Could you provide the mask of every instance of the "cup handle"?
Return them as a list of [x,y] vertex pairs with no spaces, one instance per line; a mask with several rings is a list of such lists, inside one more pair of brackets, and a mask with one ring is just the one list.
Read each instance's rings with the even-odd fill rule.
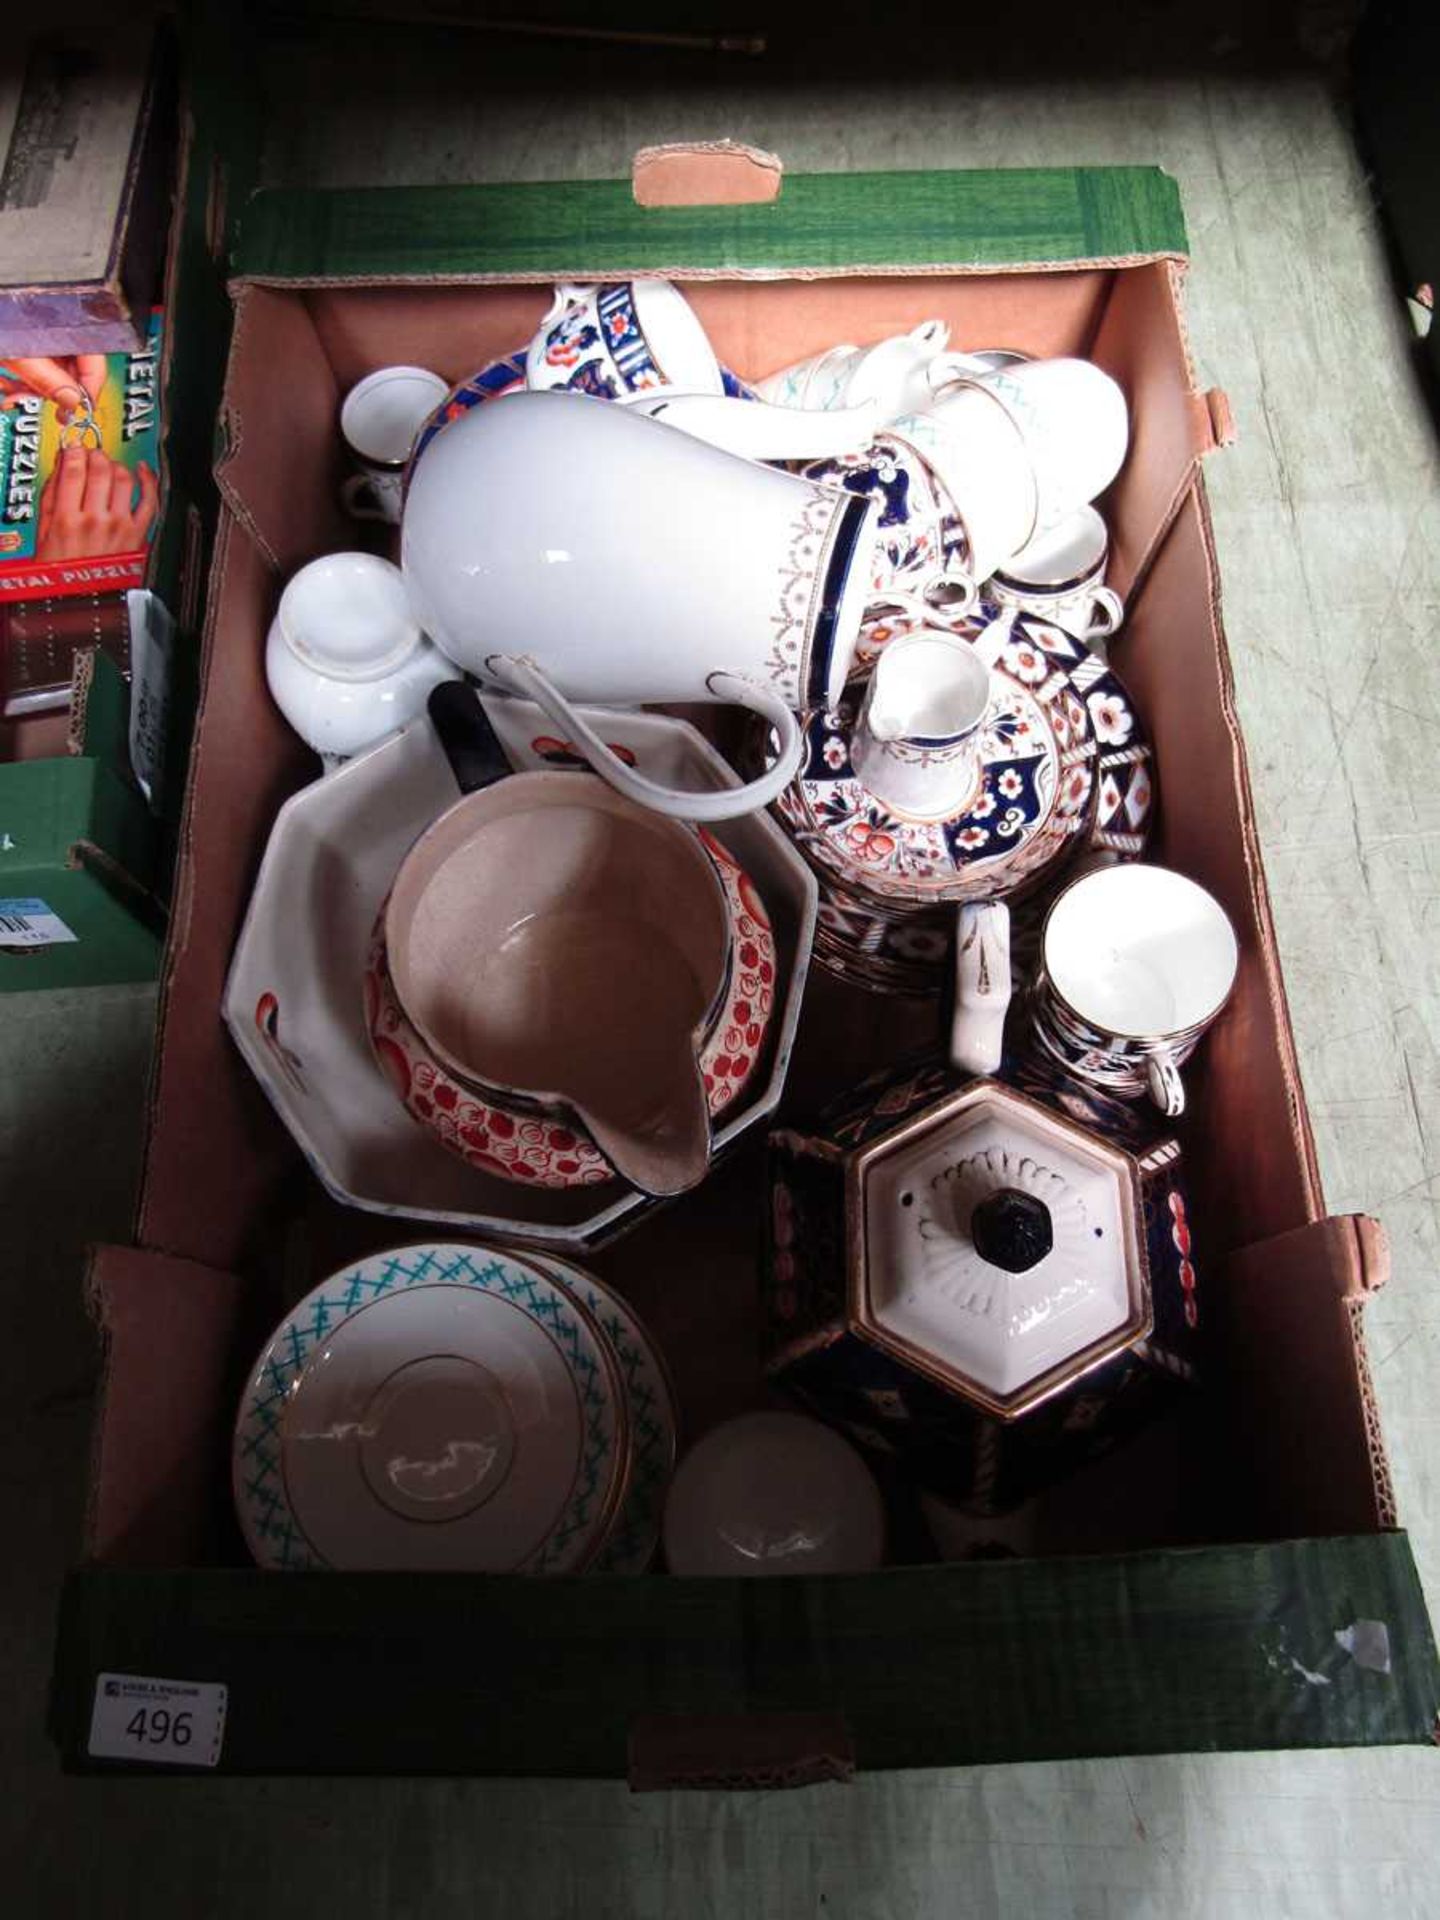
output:
[[605,743],[530,657],[496,654],[485,661],[485,674],[507,691],[534,702],[563,731],[590,766],[616,790],[639,805],[673,818],[709,823],[738,817],[769,805],[796,776],[804,754],[804,741],[796,717],[779,695],[740,674],[712,672],[706,683],[715,699],[744,706],[768,720],[780,737],[776,760],[763,775],[740,786],[706,792],[675,790],[653,781],[626,765]]
[[959,351],[937,353],[928,363],[923,374],[932,400],[938,397],[948,386],[982,377],[992,370],[986,362]]
[[1107,638],[1118,631],[1124,619],[1124,604],[1119,595],[1109,588],[1102,585],[1091,590],[1091,608],[1084,633],[1079,637],[1087,642]]
[[1178,1067],[1172,1055],[1163,1050],[1148,1056],[1146,1064],[1147,1085],[1152,1101],[1167,1117],[1176,1118],[1185,1110],[1185,1094]]
[[346,512],[356,519],[390,523],[390,516],[379,502],[369,475],[358,473],[347,477],[340,490],[341,503]]
[[968,575],[948,574],[937,577],[935,584],[955,589],[955,597],[946,602],[934,604],[923,594],[887,586],[871,603],[871,607],[894,607],[932,628],[954,629],[967,622],[973,614],[979,599],[978,586]]
[[1011,999],[1010,938],[1009,910],[1002,901],[962,904],[958,911],[955,956],[955,988],[949,1050],[951,1065],[960,1072],[972,1075],[991,1075],[999,1069],[1002,1060],[1005,1015]]
[[555,287],[550,307],[540,324],[542,329],[547,328],[569,308],[587,301],[597,290],[596,286],[565,283],[558,283]]

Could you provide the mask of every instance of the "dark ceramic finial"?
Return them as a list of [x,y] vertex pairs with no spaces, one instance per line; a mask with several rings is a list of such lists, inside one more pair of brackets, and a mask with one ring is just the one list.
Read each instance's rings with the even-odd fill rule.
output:
[[1013,1188],[1003,1188],[976,1205],[970,1223],[971,1239],[981,1259],[1010,1273],[1023,1273],[1043,1260],[1054,1244],[1050,1210],[1037,1198]]

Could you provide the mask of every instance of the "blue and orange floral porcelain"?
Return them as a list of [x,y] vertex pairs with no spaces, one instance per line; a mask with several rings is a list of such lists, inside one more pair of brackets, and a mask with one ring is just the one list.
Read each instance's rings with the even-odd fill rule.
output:
[[[991,853],[1004,839],[995,829],[1020,817],[1022,835],[1037,831],[1025,815],[1046,777],[1038,766],[1005,766],[1002,754],[988,769],[978,820],[973,805],[954,821],[923,824],[893,819],[854,780],[847,743],[864,690],[863,672],[848,689],[841,710],[811,715],[808,766],[776,808],[821,882],[816,955],[831,973],[879,991],[934,993],[940,987],[953,940],[953,909],[943,902],[989,893],[989,879],[1006,864]],[[1045,834],[1055,858],[1039,862],[1039,877],[1014,876],[1021,897],[1012,901],[1012,951],[1019,965],[1031,953],[1050,879],[1061,880],[1075,862],[1094,854],[1127,861],[1144,855],[1155,812],[1154,756],[1134,704],[1119,677],[1100,657],[1060,627],[1022,614],[1003,662],[1012,710],[1019,695],[1045,696],[1043,713],[1054,713],[1057,692],[1067,696],[1061,709],[1083,741],[1089,791],[1079,820],[1065,810]],[[891,641],[919,630],[919,620],[895,609],[877,608],[863,626],[856,661],[866,671]],[[915,863],[918,852],[942,878],[929,903],[897,898],[884,881],[885,867]],[[1018,775],[1020,791],[1012,796],[997,791],[1006,774]],[[984,603],[975,617],[976,630],[997,611]],[[947,860],[960,883],[952,890],[942,884]]]
[[[764,1288],[768,1372],[773,1382],[877,1456],[895,1461],[919,1484],[973,1513],[1002,1513],[1111,1448],[1176,1404],[1196,1382],[1203,1315],[1180,1146],[1159,1117],[1075,1084],[1040,1059],[1007,1056],[997,1077],[968,1082],[928,1052],[864,1081],[811,1123],[798,1122],[771,1135],[770,1210]],[[1039,1394],[1019,1393],[1006,1407],[932,1358],[908,1351],[878,1323],[866,1270],[870,1209],[888,1197],[920,1214],[927,1200],[909,1174],[918,1143],[947,1166],[947,1127],[972,1125],[977,1102],[987,1110],[989,1160],[1021,1171],[1003,1185],[1045,1187],[1044,1121],[1026,1120],[1037,1111],[1072,1128],[1071,1145],[1129,1166],[1135,1182],[1132,1214],[1145,1273],[1142,1313],[1042,1382]],[[969,1253],[962,1286],[951,1273],[916,1283],[929,1297],[925,1313],[967,1315],[1003,1296],[1003,1279]],[[1067,1275],[1059,1271],[1042,1290],[1048,1300],[1064,1297]],[[887,1178],[887,1165],[906,1168],[904,1179]]]

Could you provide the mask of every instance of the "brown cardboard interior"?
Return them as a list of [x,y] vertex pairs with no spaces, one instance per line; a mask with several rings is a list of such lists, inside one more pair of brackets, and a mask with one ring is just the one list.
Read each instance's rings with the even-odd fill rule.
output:
[[[687,287],[725,362],[753,377],[837,339],[872,340],[938,312],[962,344],[1092,353],[1122,381],[1133,408],[1133,454],[1107,503],[1122,582],[1140,578],[1114,657],[1154,735],[1162,818],[1154,856],[1189,871],[1219,896],[1237,925],[1243,961],[1233,1005],[1187,1073],[1198,1260],[1218,1335],[1210,1391],[1195,1415],[1222,1442],[1243,1437],[1245,1472],[1234,1473],[1225,1444],[1175,1448],[1173,1432],[1139,1440],[1096,1495],[1092,1528],[1068,1497],[1056,1549],[1375,1528],[1392,1518],[1351,1304],[1382,1275],[1383,1256],[1373,1238],[1319,1218],[1321,1203],[1278,967],[1231,688],[1196,455],[1209,443],[1192,387],[1170,263],[1071,272],[694,283]],[[112,1344],[95,1488],[92,1543],[101,1558],[150,1565],[239,1553],[225,1526],[226,1440],[234,1387],[269,1316],[357,1251],[427,1237],[426,1227],[344,1211],[324,1196],[229,1043],[218,1010],[228,962],[275,810],[316,768],[267,698],[262,638],[286,569],[355,537],[335,506],[337,397],[368,368],[404,359],[459,377],[529,337],[549,290],[510,286],[242,289],[225,404],[224,513],[211,585],[206,667],[166,976],[137,1255],[101,1254],[94,1279]],[[753,1139],[703,1186],[591,1262],[649,1321],[677,1376],[687,1434],[761,1397],[756,1307],[762,1155]],[[877,1000],[814,974],[784,1112],[795,1116],[848,1081],[932,1034],[934,1011],[915,1002]],[[1165,1497],[1116,1497],[1130,1469]],[[155,1353],[167,1353],[165,1393],[155,1393]],[[1316,1383],[1326,1394],[1326,1420],[1313,1423]],[[1287,1437],[1304,1425],[1313,1443],[1298,1451]]]

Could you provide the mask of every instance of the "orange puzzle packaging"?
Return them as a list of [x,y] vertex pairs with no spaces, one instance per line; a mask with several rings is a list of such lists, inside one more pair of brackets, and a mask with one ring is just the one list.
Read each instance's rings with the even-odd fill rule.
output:
[[157,311],[150,318],[143,349],[63,358],[0,356],[0,602],[141,587],[159,503],[159,377],[163,322]]

